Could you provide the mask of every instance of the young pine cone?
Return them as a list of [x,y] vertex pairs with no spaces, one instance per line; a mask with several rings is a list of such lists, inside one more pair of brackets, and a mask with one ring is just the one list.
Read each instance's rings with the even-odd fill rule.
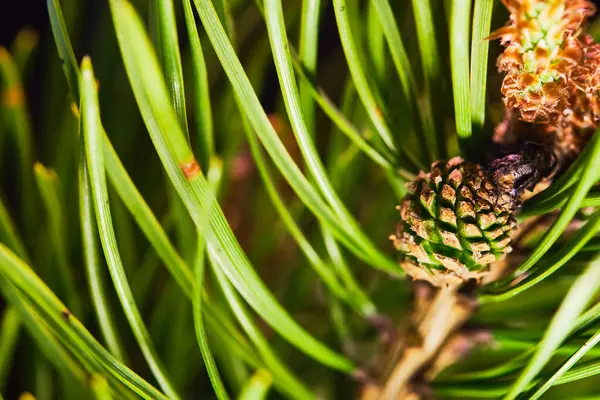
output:
[[490,265],[511,251],[511,231],[515,225],[514,214],[520,202],[520,196],[524,190],[532,188],[548,170],[551,156],[541,145],[528,144],[521,153],[510,155],[495,161],[487,168],[478,164],[467,162],[459,157],[434,163],[430,173],[423,173],[413,182],[407,185],[409,193],[398,207],[401,219],[396,234],[391,237],[397,250],[401,253],[401,267],[414,279],[425,280],[436,286],[457,285],[472,279],[480,279],[489,272]]
[[573,77],[585,54],[584,46],[577,37],[581,26],[596,10],[592,2],[584,0],[502,0],[511,14],[510,24],[492,34],[489,38],[501,38],[503,43],[507,48],[498,60],[498,68],[506,74],[502,88],[506,108],[518,113],[521,119],[527,122],[558,124],[564,113],[571,105],[571,98],[579,89]]

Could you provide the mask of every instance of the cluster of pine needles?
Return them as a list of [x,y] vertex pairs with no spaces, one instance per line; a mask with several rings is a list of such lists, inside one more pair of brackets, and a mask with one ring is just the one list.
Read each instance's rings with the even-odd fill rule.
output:
[[49,28],[46,36],[24,27],[9,48],[0,47],[0,352],[0,399],[172,399],[205,398],[253,400],[268,398],[313,399],[600,399],[600,253],[600,133],[600,24],[594,17],[597,8],[589,0],[170,0],[46,0]]

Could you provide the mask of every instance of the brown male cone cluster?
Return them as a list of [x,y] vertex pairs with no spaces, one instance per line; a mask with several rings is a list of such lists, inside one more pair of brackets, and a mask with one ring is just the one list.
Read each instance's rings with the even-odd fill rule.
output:
[[487,275],[511,250],[511,235],[515,226],[514,214],[518,208],[524,190],[529,189],[558,165],[564,167],[579,154],[600,121],[600,45],[594,43],[591,37],[581,35],[582,26],[596,11],[594,4],[586,0],[502,0],[512,15],[509,23],[491,35],[490,39],[500,39],[507,50],[498,58],[498,67],[505,75],[502,88],[507,114],[505,121],[496,128],[494,140],[508,149],[523,149],[523,145],[532,141],[543,144],[544,151],[534,147],[502,158],[485,167],[456,158],[433,164],[430,173],[422,173],[408,186],[409,193],[398,207],[401,221],[396,232],[391,238],[401,257],[400,265],[413,279],[427,282],[439,288],[436,295],[416,308],[411,318],[411,333],[404,338],[404,348],[392,363],[392,368],[384,373],[385,385],[369,392],[379,399],[422,398],[427,395],[415,389],[417,373],[426,382],[459,357],[452,348],[466,336],[460,329],[472,311],[474,303],[458,292],[458,288],[469,281],[476,282]]
[[568,163],[579,153],[597,126],[600,116],[600,45],[594,43],[590,35],[581,35],[582,26],[596,11],[594,4],[586,0],[502,0],[512,15],[509,24],[493,33],[490,38],[499,38],[506,49],[498,59],[498,69],[506,74],[501,88],[507,111],[507,120],[497,128],[495,141],[508,147],[528,140],[542,140],[552,147],[561,163]]

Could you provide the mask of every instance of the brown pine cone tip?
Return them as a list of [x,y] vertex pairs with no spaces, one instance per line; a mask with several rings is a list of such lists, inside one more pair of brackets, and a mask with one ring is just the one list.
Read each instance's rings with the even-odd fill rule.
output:
[[507,111],[507,120],[501,125],[496,139],[502,145],[510,144],[519,130],[516,119],[531,124],[538,124],[538,128],[529,127],[523,135],[525,140],[532,140],[530,134],[533,129],[546,136],[545,141],[553,147],[562,165],[565,169],[581,151],[600,121],[600,44],[594,43],[592,36],[583,34],[586,23],[596,13],[596,6],[590,0],[501,0],[510,12],[510,20],[507,25],[492,33],[488,39],[499,39],[506,48],[499,58],[497,64],[500,71],[506,73],[501,90]]
[[488,273],[490,265],[499,260],[512,250],[510,233],[515,226],[514,214],[520,202],[520,197],[524,190],[532,188],[549,169],[551,156],[541,145],[527,144],[521,153],[509,155],[493,162],[486,168],[479,164],[468,162],[459,157],[434,163],[430,173],[421,172],[416,180],[407,184],[408,192],[398,209],[401,217],[396,233],[390,237],[401,256],[400,266],[414,279],[425,280],[436,286],[458,285],[472,279],[480,279]]
[[[523,121],[538,123],[547,123],[560,125],[566,114],[578,111],[578,97],[582,98],[579,102],[590,102],[585,98],[589,87],[578,79],[591,61],[586,53],[594,54],[595,50],[587,51],[592,44],[578,39],[582,24],[595,13],[596,9],[592,2],[585,0],[502,0],[511,14],[509,24],[493,33],[490,38],[500,38],[506,49],[498,60],[499,70],[506,73],[502,88],[505,103],[507,108],[515,111]],[[594,118],[588,115],[582,115],[578,118]]]

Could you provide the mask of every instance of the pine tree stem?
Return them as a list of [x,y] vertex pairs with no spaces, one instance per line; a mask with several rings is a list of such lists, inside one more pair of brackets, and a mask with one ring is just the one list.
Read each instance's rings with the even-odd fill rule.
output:
[[473,309],[472,305],[457,291],[458,286],[447,286],[439,289],[433,301],[420,321],[416,321],[416,326],[421,342],[419,346],[407,348],[402,356],[392,371],[390,376],[384,387],[379,399],[384,400],[393,400],[406,397],[410,391],[408,386],[414,376],[422,367],[431,362],[438,353],[449,336],[467,320]]

